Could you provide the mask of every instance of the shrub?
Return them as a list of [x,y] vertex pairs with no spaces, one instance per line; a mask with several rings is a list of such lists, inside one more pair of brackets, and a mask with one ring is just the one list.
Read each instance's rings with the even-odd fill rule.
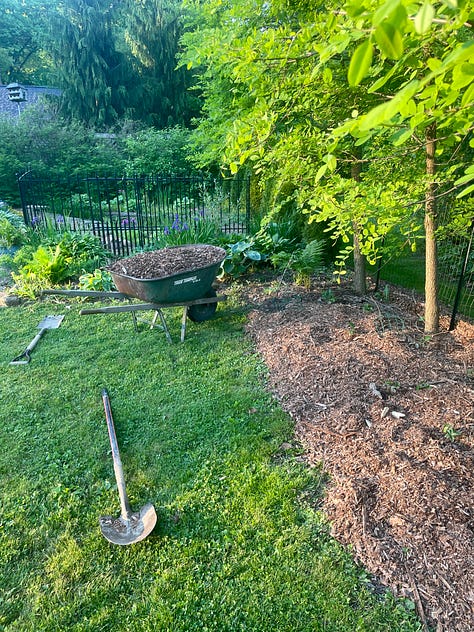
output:
[[14,259],[14,263],[18,266],[18,272],[13,272],[12,276],[15,283],[15,293],[33,298],[43,289],[69,281],[76,280],[82,274],[86,274],[105,264],[109,260],[110,254],[101,244],[97,237],[87,234],[63,232],[48,236],[41,245],[35,248],[31,246],[22,248]]
[[228,253],[222,265],[222,271],[218,278],[222,279],[226,276],[237,277],[242,275],[254,268],[257,265],[266,261],[269,258],[256,249],[254,238],[250,238],[227,244]]
[[110,291],[115,288],[112,276],[107,270],[95,269],[93,272],[84,274],[79,277],[79,288],[82,290],[91,291]]
[[163,130],[159,130],[152,128],[141,130],[129,136],[124,138],[125,151],[127,155],[126,169],[128,174],[184,174],[189,175],[193,169],[187,158],[187,148],[190,136],[190,131],[180,126]]
[[0,120],[0,198],[17,207],[20,203],[17,181],[17,175],[29,169],[39,176],[50,177],[63,177],[96,173],[111,173],[124,171],[125,166],[120,147],[95,135],[94,131],[77,122],[68,123],[58,117],[55,112],[28,110],[20,118],[12,121],[5,118]]
[[6,204],[0,201],[0,247],[4,247],[8,248],[21,245],[25,241],[26,235],[26,227],[21,217],[16,213],[10,210]]
[[59,245],[55,248],[39,246],[33,254],[32,259],[20,269],[18,273],[13,273],[12,276],[15,282],[15,293],[25,297],[34,298],[43,289],[59,283],[67,278],[67,263]]
[[306,287],[310,287],[310,278],[313,273],[322,268],[325,243],[320,240],[314,240],[303,246],[301,245],[291,253],[287,252],[283,252],[275,253],[270,259],[275,267],[287,267],[295,273],[295,283]]
[[168,246],[173,246],[196,243],[221,244],[224,237],[218,222],[212,219],[207,219],[202,214],[195,217],[188,221],[182,218],[179,213],[175,213],[173,223],[169,226],[165,226],[163,230],[149,245],[146,249],[156,249]]
[[26,231],[16,227],[9,220],[4,217],[0,217],[0,246],[8,248],[14,246],[20,246],[24,239]]

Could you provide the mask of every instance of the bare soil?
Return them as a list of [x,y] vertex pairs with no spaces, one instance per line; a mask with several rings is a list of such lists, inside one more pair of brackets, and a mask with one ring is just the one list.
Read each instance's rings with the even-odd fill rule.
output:
[[191,245],[172,247],[138,254],[128,258],[119,260],[108,267],[109,271],[140,279],[158,279],[210,266],[219,263],[224,259],[225,251],[218,247],[210,245]]
[[295,423],[294,447],[302,447],[305,461],[312,466],[322,463],[329,479],[323,507],[331,522],[334,537],[351,548],[357,560],[374,576],[374,581],[390,588],[396,595],[409,597],[415,602],[424,630],[434,629],[438,632],[473,632],[474,626],[474,325],[461,319],[454,331],[448,332],[449,314],[442,316],[442,332],[434,336],[423,335],[423,303],[417,295],[391,286],[385,296],[355,297],[349,285],[340,287],[321,279],[314,281],[312,289],[272,282],[247,285],[243,295],[249,306],[248,331],[269,368],[269,386]]

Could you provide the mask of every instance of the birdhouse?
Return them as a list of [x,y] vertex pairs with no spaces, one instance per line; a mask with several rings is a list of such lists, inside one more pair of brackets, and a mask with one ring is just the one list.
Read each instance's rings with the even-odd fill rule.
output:
[[6,86],[8,93],[8,97],[10,101],[15,102],[23,102],[27,100],[26,89],[18,83],[11,83]]

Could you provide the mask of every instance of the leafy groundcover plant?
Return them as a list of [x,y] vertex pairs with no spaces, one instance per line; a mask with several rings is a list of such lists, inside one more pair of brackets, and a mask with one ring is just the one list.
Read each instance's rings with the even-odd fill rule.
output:
[[[325,489],[323,472],[303,466],[292,438],[292,423],[267,392],[265,368],[243,333],[245,309],[239,302],[236,287],[211,321],[189,325],[185,342],[169,345],[161,331],[142,324],[136,333],[129,314],[80,316],[81,300],[48,299],[19,307],[0,309],[2,382],[0,401],[3,422],[0,426],[0,508],[0,629],[8,631],[199,631],[420,632],[411,603],[372,593],[367,573],[353,562],[349,553],[330,537],[326,521],[318,506]],[[135,508],[152,501],[158,514],[157,528],[145,541],[129,547],[113,546],[100,535],[99,516],[120,513],[101,395],[104,386],[109,392],[131,505]],[[46,333],[27,366],[9,366],[10,359],[30,340],[43,316],[54,313],[66,315],[60,328]],[[166,318],[175,342],[179,337],[181,309],[167,309]]]

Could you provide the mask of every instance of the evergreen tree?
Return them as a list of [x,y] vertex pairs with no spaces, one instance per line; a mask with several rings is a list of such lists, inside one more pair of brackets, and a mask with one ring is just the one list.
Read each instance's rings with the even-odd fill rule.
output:
[[198,112],[199,105],[197,97],[188,91],[192,77],[185,67],[177,68],[177,57],[180,37],[182,33],[182,19],[180,5],[176,0],[128,0],[123,3],[122,20],[122,32],[125,49],[131,58],[134,71],[138,80],[133,94],[129,94],[131,111],[133,118],[138,118],[159,128],[171,127],[177,124],[187,125]]
[[58,74],[58,84],[63,89],[62,106],[63,113],[69,118],[76,118],[89,125],[99,128],[111,125],[125,112],[127,98],[127,71],[125,57],[116,50],[113,28],[116,10],[110,0],[67,0],[57,5],[57,9],[52,15],[50,23],[49,44]]

